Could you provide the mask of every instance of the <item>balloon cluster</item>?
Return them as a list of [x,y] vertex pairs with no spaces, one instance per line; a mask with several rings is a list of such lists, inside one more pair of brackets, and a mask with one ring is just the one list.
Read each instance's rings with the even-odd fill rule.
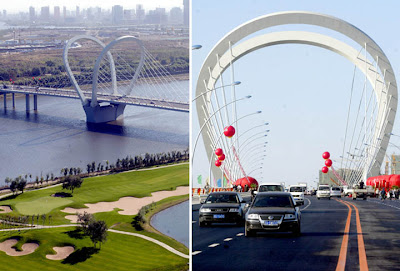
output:
[[232,126],[228,126],[224,128],[224,135],[229,138],[233,137],[233,136],[235,133],[235,128]]
[[215,155],[216,154],[218,158],[215,162],[215,166],[219,167],[221,166],[223,161],[225,160],[225,156],[222,149],[221,148],[217,148],[215,151]]
[[330,153],[328,152],[324,152],[322,155],[323,159],[325,159],[325,165],[326,166],[322,167],[321,171],[324,173],[328,173],[329,169],[332,165],[332,160],[328,158],[330,158]]

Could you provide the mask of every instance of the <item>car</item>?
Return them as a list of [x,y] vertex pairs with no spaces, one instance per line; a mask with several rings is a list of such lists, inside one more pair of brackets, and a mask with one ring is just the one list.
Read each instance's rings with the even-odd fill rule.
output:
[[298,203],[302,205],[304,205],[304,187],[299,185],[290,185],[289,187],[289,191],[292,195],[296,203]]
[[280,183],[264,183],[259,185],[257,190],[256,193],[257,194],[259,192],[285,192],[285,190],[284,186]]
[[321,184],[323,185],[319,185],[316,194],[317,199],[320,200],[320,198],[328,198],[330,201],[331,197],[330,191],[330,187],[329,185]]
[[245,216],[245,237],[252,236],[259,231],[290,231],[294,234],[299,236],[301,233],[301,213],[299,208],[299,204],[296,204],[291,194],[287,192],[259,192],[253,201],[249,206]]
[[205,201],[201,201],[202,205],[199,210],[199,226],[202,227],[209,225],[213,223],[235,223],[239,225],[242,225],[244,221],[244,209],[246,201],[241,197],[239,193],[235,192],[228,192],[214,192],[209,194]]
[[337,197],[341,198],[342,194],[341,188],[336,186],[335,187],[331,187],[330,192],[331,197]]

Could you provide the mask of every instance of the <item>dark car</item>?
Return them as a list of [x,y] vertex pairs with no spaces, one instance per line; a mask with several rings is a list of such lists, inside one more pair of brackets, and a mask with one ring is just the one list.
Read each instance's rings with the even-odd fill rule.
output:
[[205,201],[201,203],[203,203],[199,211],[199,226],[202,227],[208,224],[215,223],[235,223],[239,225],[243,223],[244,215],[243,209],[245,204],[245,202],[242,198],[239,193],[235,192],[214,192],[209,194]]
[[259,192],[247,211],[245,219],[245,236],[250,236],[254,234],[258,231],[290,231],[297,235],[301,235],[301,213],[291,194],[286,192]]

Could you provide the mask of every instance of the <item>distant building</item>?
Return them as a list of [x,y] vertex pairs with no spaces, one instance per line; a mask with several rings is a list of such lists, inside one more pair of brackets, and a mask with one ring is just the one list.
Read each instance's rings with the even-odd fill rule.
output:
[[54,18],[56,21],[60,21],[61,17],[60,8],[59,6],[54,6]]
[[182,9],[178,7],[175,7],[171,9],[170,12],[169,22],[173,24],[182,24],[183,22],[183,14]]
[[6,18],[7,16],[7,11],[5,10],[3,10],[3,17]]
[[112,19],[112,24],[118,24],[122,23],[122,22],[124,18],[124,14],[123,7],[119,5],[116,5],[112,7],[112,15],[111,13]]
[[391,157],[391,174],[400,174],[400,155],[395,155],[394,153]]
[[154,10],[150,10],[147,16],[146,17],[146,22],[152,24],[163,24],[167,23],[167,17],[165,8],[157,8]]
[[29,18],[31,22],[36,20],[36,17],[35,8],[31,6],[29,9]]
[[145,18],[145,10],[143,9],[143,5],[139,4],[137,4],[136,7],[136,19],[140,21],[143,21]]
[[183,19],[184,21],[183,22],[185,26],[189,26],[189,22],[190,22],[189,20],[190,16],[189,18],[190,8],[190,1],[188,0],[183,0],[184,12],[183,10],[184,15],[183,13]]
[[80,18],[81,14],[80,13],[80,7],[78,6],[76,6],[76,15],[74,15],[78,18]]
[[67,16],[67,11],[66,6],[63,6],[63,19],[65,20]]
[[50,17],[50,10],[49,6],[44,6],[46,7],[41,7],[41,19],[45,21],[49,21]]

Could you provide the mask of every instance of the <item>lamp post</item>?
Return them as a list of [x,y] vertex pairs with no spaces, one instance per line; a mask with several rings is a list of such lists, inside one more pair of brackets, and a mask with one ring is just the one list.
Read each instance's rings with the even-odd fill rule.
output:
[[241,83],[240,81],[236,81],[234,82],[226,85],[220,86],[219,87],[210,89],[200,94],[193,99],[192,102],[196,101],[198,98],[203,96],[208,93],[218,89],[231,86],[240,85]]
[[202,45],[192,45],[192,50],[198,50],[202,48]]

